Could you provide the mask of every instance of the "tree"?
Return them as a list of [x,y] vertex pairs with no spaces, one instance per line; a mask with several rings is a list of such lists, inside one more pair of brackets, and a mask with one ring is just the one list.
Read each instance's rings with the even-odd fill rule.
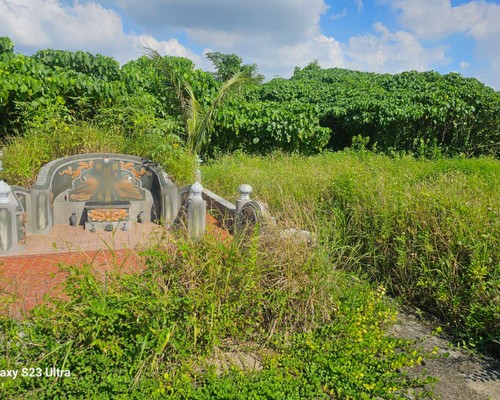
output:
[[205,55],[212,63],[216,69],[214,76],[217,81],[224,82],[230,79],[232,76],[241,71],[247,71],[254,79],[260,83],[264,80],[264,76],[257,73],[257,64],[242,64],[243,59],[235,54],[225,54],[218,52],[209,52]]
[[244,69],[235,73],[220,86],[214,98],[209,101],[206,106],[202,106],[196,97],[192,87],[186,79],[185,73],[183,74],[170,62],[169,57],[161,57],[159,53],[152,49],[148,49],[149,56],[154,62],[158,70],[165,78],[167,86],[170,86],[176,95],[185,123],[187,138],[186,143],[188,150],[195,154],[199,154],[207,140],[208,135],[213,124],[217,109],[225,100],[239,92],[243,87],[256,84],[257,80],[253,75],[253,70],[249,69]]
[[14,45],[10,38],[8,37],[0,37],[0,54],[5,53],[13,53],[14,49]]
[[14,55],[14,45],[12,41],[9,37],[0,37],[0,61],[7,61],[13,57]]

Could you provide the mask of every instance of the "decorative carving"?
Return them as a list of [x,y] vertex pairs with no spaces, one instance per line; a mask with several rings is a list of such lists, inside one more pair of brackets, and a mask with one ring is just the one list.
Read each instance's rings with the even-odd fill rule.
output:
[[151,176],[152,172],[147,170],[143,167],[142,166],[139,172],[138,170],[134,168],[134,164],[130,162],[126,163],[122,161],[120,161],[120,163],[121,169],[125,170],[129,170],[134,176],[134,177],[138,179],[144,175]]
[[[126,172],[121,168],[121,164],[127,165],[132,163],[125,164],[121,162],[112,163],[104,161],[96,161],[92,169],[85,172],[75,184],[74,188],[69,195],[70,199],[74,201],[87,201],[92,200],[97,201],[108,202],[124,200],[144,200],[144,191],[140,189],[140,181],[132,177],[133,171]],[[139,175],[141,173],[134,170]]]
[[60,176],[67,175],[71,176],[73,180],[79,178],[83,171],[86,170],[93,168],[94,164],[94,162],[93,161],[85,162],[81,161],[83,162],[79,162],[79,167],[74,171],[72,170],[72,166],[68,166],[67,169],[64,170],[60,172],[59,173]]
[[89,210],[87,214],[88,219],[92,222],[115,222],[125,220],[128,218],[128,211],[125,209],[107,209],[101,208],[103,209],[97,209]]

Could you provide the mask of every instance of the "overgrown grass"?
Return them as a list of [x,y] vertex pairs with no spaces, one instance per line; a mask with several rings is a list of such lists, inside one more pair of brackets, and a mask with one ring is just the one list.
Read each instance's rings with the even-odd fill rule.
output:
[[[183,399],[240,399],[257,398],[280,399],[325,398],[404,398],[412,390],[424,397],[429,397],[427,376],[411,379],[401,371],[421,362],[423,356],[408,343],[385,335],[385,327],[394,320],[395,310],[384,296],[383,288],[376,289],[339,269],[322,246],[311,247],[270,233],[222,243],[209,237],[198,243],[188,242],[180,238],[146,251],[147,267],[142,273],[121,274],[119,268],[101,280],[90,265],[85,268],[65,267],[67,278],[65,289],[71,301],[54,301],[47,306],[41,306],[21,320],[0,316],[0,369],[45,368],[55,367],[71,371],[71,378],[0,378],[0,388],[4,398],[43,399],[61,398],[140,399],[145,397]],[[229,343],[259,360],[260,370],[232,368],[217,371],[217,355],[225,351]]]
[[[349,270],[360,272],[387,286],[390,292],[441,317],[459,338],[470,344],[500,339],[500,247],[499,239],[500,225],[500,162],[490,158],[421,160],[410,157],[392,158],[363,151],[347,152],[327,153],[313,157],[287,156],[278,153],[268,157],[250,157],[243,154],[224,157],[203,169],[204,183],[213,190],[229,198],[235,198],[238,184],[245,182],[253,185],[255,197],[268,203],[272,213],[290,226],[325,233],[331,253],[344,258],[343,266]],[[297,219],[296,215],[315,214],[315,218]],[[290,208],[303,208],[303,213],[290,212]]]
[[177,136],[154,129],[149,130],[145,129],[134,132],[126,132],[121,126],[102,127],[92,123],[81,123],[77,124],[67,123],[59,118],[53,118],[29,127],[24,134],[12,136],[4,141],[2,161],[4,169],[1,173],[2,178],[11,185],[30,186],[35,182],[38,172],[44,164],[55,159],[77,154],[99,152],[106,152],[136,155],[152,159],[161,164],[180,185],[193,182],[194,174],[195,157],[186,152]]
[[[259,235],[225,244],[209,238],[197,244],[178,239],[166,246],[153,248],[146,252],[147,268],[138,274],[111,273],[103,280],[96,278],[92,266],[82,269],[67,267],[66,291],[71,300],[40,307],[21,320],[0,316],[0,369],[55,367],[72,371],[72,379],[0,379],[0,390],[8,398],[129,398],[160,397],[206,399],[213,398],[378,398],[404,398],[412,389],[425,398],[428,394],[425,377],[411,381],[401,371],[422,359],[408,343],[385,336],[385,328],[394,318],[395,310],[383,295],[384,289],[443,318],[458,337],[470,344],[500,339],[500,275],[499,210],[500,164],[494,159],[456,159],[420,160],[410,157],[392,158],[363,151],[348,151],[308,157],[273,154],[267,157],[252,157],[241,154],[224,157],[203,168],[203,185],[229,199],[236,197],[238,184],[249,183],[254,187],[254,197],[268,204],[278,226],[263,226]],[[59,122],[55,125],[38,126],[9,142],[5,152],[3,178],[11,184],[30,184],[43,164],[55,158],[81,152],[108,151],[142,155],[161,162],[180,184],[192,181],[193,158],[185,153],[174,138],[152,131],[125,133],[118,129],[105,131],[90,125],[72,125]],[[216,371],[217,353],[234,345],[258,358],[262,370]],[[316,246],[310,247],[292,235],[279,235],[286,228],[308,229],[316,236]],[[357,276],[368,276],[382,286],[376,290]]]

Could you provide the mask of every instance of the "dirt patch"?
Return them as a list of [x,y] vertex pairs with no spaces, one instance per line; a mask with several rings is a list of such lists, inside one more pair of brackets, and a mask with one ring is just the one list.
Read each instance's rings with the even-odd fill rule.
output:
[[[490,357],[472,354],[452,348],[450,342],[444,338],[433,334],[434,327],[418,319],[415,315],[400,313],[396,324],[390,328],[388,333],[396,337],[413,340],[427,352],[436,352],[436,358],[428,358],[420,368],[425,368],[427,373],[438,378],[434,391],[436,397],[445,400],[500,400],[500,362]],[[415,373],[419,372],[416,368]]]
[[258,371],[262,370],[262,358],[271,353],[271,351],[263,348],[256,343],[247,342],[243,343],[237,343],[229,340],[215,348],[211,357],[207,361],[205,365],[215,367],[215,372],[218,376],[232,369],[236,369],[247,372],[252,371]]

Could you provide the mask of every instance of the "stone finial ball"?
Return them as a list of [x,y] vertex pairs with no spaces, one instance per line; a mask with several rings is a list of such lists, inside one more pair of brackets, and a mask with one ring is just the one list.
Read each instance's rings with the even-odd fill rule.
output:
[[7,183],[2,180],[0,182],[0,203],[4,203],[3,204],[9,203],[9,194],[11,193],[12,189]]
[[202,199],[202,195],[203,187],[199,182],[200,181],[196,181],[191,187],[192,199]]
[[249,199],[250,193],[252,192],[252,188],[250,185],[246,184],[241,184],[238,189],[240,193],[241,198],[244,199]]

